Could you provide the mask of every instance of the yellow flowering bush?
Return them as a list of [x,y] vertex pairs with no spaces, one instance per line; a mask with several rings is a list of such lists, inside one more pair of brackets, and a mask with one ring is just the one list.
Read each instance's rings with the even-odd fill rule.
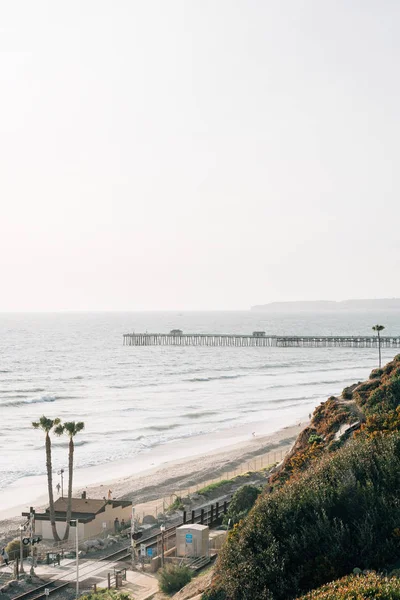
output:
[[385,600],[400,600],[400,579],[394,577],[390,578],[381,576],[374,572],[371,572],[365,575],[352,575],[332,582],[297,599],[300,600],[364,600],[368,599]]

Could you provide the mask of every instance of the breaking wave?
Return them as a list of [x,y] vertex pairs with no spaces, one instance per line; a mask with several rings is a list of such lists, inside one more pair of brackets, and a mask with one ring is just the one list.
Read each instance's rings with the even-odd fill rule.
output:
[[39,398],[32,398],[28,399],[28,398],[20,401],[14,402],[5,402],[0,404],[0,406],[5,407],[15,407],[33,404],[47,403],[51,402],[55,402],[58,398],[57,396],[43,396]]
[[198,377],[194,378],[186,379],[183,381],[194,382],[205,382],[221,380],[230,379],[235,379],[247,376],[244,374],[237,374],[235,375],[224,375],[205,377]]
[[201,418],[204,416],[216,415],[219,414],[217,411],[203,411],[201,412],[192,412],[183,414],[182,417],[192,419],[196,419]]

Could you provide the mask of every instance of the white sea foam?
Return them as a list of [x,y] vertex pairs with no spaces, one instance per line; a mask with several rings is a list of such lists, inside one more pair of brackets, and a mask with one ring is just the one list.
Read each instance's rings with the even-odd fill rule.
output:
[[[353,381],[363,380],[376,365],[376,350],[341,348],[289,348],[123,347],[122,334],[127,331],[151,330],[169,331],[174,325],[186,331],[201,332],[217,329],[221,332],[244,333],[261,330],[277,334],[370,334],[371,324],[382,321],[386,326],[385,334],[398,334],[399,314],[378,315],[374,313],[303,315],[284,315],[244,312],[240,313],[185,313],[181,315],[154,313],[27,315],[0,315],[0,406],[2,419],[0,450],[7,459],[0,466],[0,489],[23,475],[45,473],[44,433],[32,429],[31,423],[43,414],[65,420],[85,420],[86,428],[76,437],[76,467],[85,467],[137,455],[163,443],[167,454],[168,442],[263,420],[276,424],[276,428],[296,422],[312,411],[315,406]],[[53,438],[54,471],[67,465],[67,438]],[[383,349],[383,361],[392,358],[397,351]]]

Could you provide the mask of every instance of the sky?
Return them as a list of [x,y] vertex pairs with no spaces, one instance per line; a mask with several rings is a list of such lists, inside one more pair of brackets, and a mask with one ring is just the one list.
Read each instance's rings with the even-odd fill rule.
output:
[[274,301],[389,297],[400,296],[399,172],[400,138],[400,2],[394,0],[129,0],[3,0],[0,11],[0,311],[117,310],[169,310],[248,309],[251,305]]

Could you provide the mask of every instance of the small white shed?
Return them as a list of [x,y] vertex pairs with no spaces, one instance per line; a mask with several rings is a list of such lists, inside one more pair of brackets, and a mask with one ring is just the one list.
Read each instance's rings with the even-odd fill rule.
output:
[[177,556],[189,556],[194,557],[209,556],[209,527],[201,524],[186,524],[176,529],[176,540]]

